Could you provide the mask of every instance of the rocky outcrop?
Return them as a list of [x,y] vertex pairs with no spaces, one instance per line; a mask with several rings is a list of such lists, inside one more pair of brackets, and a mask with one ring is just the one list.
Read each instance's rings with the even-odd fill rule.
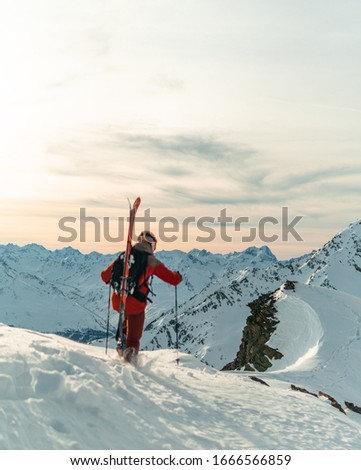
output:
[[299,392],[308,394],[313,396],[317,398],[318,398],[318,395],[314,393],[307,390],[307,389],[296,386],[292,384],[291,385],[291,390],[295,391],[299,391]]
[[[344,414],[346,414],[344,409],[342,407],[337,401],[336,399],[327,393],[319,390],[318,394],[311,392],[306,389],[291,384],[291,390],[300,392],[308,394],[313,396],[317,398],[321,397],[327,399],[333,407],[337,409]],[[347,407],[348,406],[346,401],[345,403]],[[353,406],[355,405],[351,404],[349,404]]]
[[292,281],[288,280],[284,283],[283,288],[285,290],[293,290],[291,291],[295,292],[295,287],[296,281]]
[[262,384],[269,387],[271,386],[266,382],[258,377],[250,375],[249,378],[252,380]]
[[347,408],[356,413],[361,414],[361,407],[356,405],[353,403],[346,401],[345,400],[345,404]]
[[[283,358],[283,354],[279,351],[271,347],[267,344],[279,321],[277,319],[275,315],[277,311],[274,305],[276,301],[274,294],[277,291],[262,295],[254,301],[248,304],[251,311],[251,315],[247,318],[246,325],[243,331],[243,336],[241,344],[235,360],[223,367],[223,370],[240,370],[264,372],[272,365],[271,360]],[[288,281],[283,288],[294,289],[294,284]]]
[[344,410],[341,405],[337,402],[337,400],[328,394],[324,392],[320,391],[319,394],[320,397],[323,397],[330,401],[331,405],[337,409],[341,412],[345,414],[346,414]]

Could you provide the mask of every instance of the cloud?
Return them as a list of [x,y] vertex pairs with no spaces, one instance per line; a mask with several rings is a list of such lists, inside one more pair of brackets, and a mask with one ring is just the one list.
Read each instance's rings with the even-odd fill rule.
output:
[[91,132],[88,134],[79,133],[70,137],[66,137],[60,142],[56,142],[48,146],[47,153],[49,157],[47,163],[48,172],[61,176],[102,179],[110,181],[114,179],[118,179],[121,174],[127,179],[137,179],[132,169],[135,165],[130,165],[129,156],[120,150],[127,148],[119,143],[112,144],[96,135]]
[[162,174],[177,178],[180,177],[188,177],[192,175],[194,175],[194,170],[178,167],[180,166],[171,165],[173,166],[166,166],[162,168],[160,170]]
[[[226,188],[223,184],[217,185],[215,182],[214,186],[210,185],[189,187],[171,186],[163,186],[161,189],[167,197],[177,201],[182,200],[184,204],[192,205],[211,206],[219,206],[260,205],[276,204],[281,205],[285,203],[285,193],[274,190],[263,191],[258,187],[250,184],[237,187],[235,186]],[[287,195],[287,201],[291,200],[293,196]]]
[[115,194],[127,195],[136,192],[143,194],[151,203],[161,207],[188,205],[233,205],[241,203],[258,203],[264,196],[259,191],[259,182],[266,176],[262,168],[254,168],[254,159],[259,154],[252,146],[231,142],[219,136],[179,134],[166,136],[126,133],[103,129],[65,136],[48,147],[48,171],[60,177],[68,178],[67,183],[75,178],[87,193],[82,196],[79,188],[76,198],[79,204],[86,199],[91,207],[97,198],[103,201],[106,207],[108,197],[110,201]]
[[[218,138],[198,135],[151,136],[151,135],[104,132],[96,133],[89,131],[89,135],[79,134],[65,139],[61,142],[54,143],[48,147],[48,155],[62,157],[56,164],[52,164],[52,171],[59,174],[77,175],[80,170],[83,176],[102,176],[107,177],[117,171],[117,163],[119,170],[125,162],[128,168],[130,162],[150,171],[172,176],[189,176],[196,173],[199,168],[196,164],[212,164],[218,167],[232,166],[244,162],[257,154],[256,150],[248,146],[233,144]],[[135,160],[130,159],[129,155],[136,158]]]
[[99,129],[73,135],[49,147],[49,170],[60,177],[77,178],[86,189],[84,199],[95,200],[99,198],[104,206],[111,204],[111,199],[140,192],[148,201],[150,205],[159,207],[182,206],[274,206],[294,205],[308,211],[312,200],[322,205],[322,200],[342,194],[350,198],[357,184],[352,182],[361,172],[361,168],[343,164],[309,169],[306,165],[291,161],[281,166],[253,146],[231,142],[220,135],[188,134],[163,135],[119,132],[113,129]]
[[189,191],[190,192],[175,190],[174,193],[177,196],[181,196],[187,199],[191,202],[199,205],[214,206],[234,205],[238,205],[242,203],[250,203],[261,202],[250,197],[246,198],[243,197],[239,194],[219,194],[218,192],[210,193],[207,192],[202,194],[202,193],[193,192]]
[[255,149],[245,146],[241,146],[229,143],[213,137],[198,135],[178,135],[162,137],[156,136],[136,135],[126,137],[127,143],[134,148],[140,148],[163,153],[162,155],[179,154],[187,158],[191,157],[195,157],[209,161],[220,161],[240,159],[244,160],[257,153]]
[[341,177],[353,177],[361,174],[361,166],[346,166],[341,164],[330,168],[321,167],[321,168],[305,171],[301,168],[299,172],[288,172],[281,177],[276,173],[270,174],[266,181],[268,185],[273,184],[280,190],[291,190],[295,188],[311,184],[321,184],[334,179],[340,180]]

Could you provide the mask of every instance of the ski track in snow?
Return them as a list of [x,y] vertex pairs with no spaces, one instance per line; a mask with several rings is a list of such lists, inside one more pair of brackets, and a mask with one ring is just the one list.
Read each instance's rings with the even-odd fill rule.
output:
[[287,382],[271,377],[267,378],[270,388],[251,381],[247,374],[218,372],[188,355],[180,353],[180,366],[175,365],[176,352],[172,350],[141,353],[139,366],[135,367],[121,363],[113,351],[106,357],[102,348],[80,344],[58,337],[0,325],[0,449],[357,449],[361,443],[361,424],[336,410],[322,400],[291,391]]
[[283,295],[279,297],[277,305],[277,317],[279,321],[276,331],[272,336],[268,344],[272,347],[276,346],[281,352],[284,351],[284,356],[281,360],[274,361],[272,371],[285,369],[287,371],[307,367],[306,363],[310,363],[317,354],[324,332],[318,316],[311,306],[298,297],[287,295]]
[[[273,367],[266,374],[275,374],[283,380],[296,382],[300,385],[308,384],[312,392],[324,391],[330,394],[343,405],[345,400],[360,403],[361,378],[358,372],[361,359],[361,300],[349,294],[320,287],[307,286],[297,283],[295,293],[283,292],[275,306],[278,311],[277,315],[281,322],[268,344],[279,349],[285,356],[279,361],[273,361]],[[307,358],[304,362],[300,360]],[[297,357],[301,358],[295,361]]]

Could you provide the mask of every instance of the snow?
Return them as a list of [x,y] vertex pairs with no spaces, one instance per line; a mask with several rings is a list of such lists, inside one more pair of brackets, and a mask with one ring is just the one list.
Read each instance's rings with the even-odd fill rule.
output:
[[[345,416],[325,401],[312,396],[292,391],[285,372],[272,372],[261,375],[270,387],[252,381],[247,373],[232,373],[220,372],[205,365],[190,355],[179,353],[180,365],[176,365],[177,351],[163,350],[141,353],[139,366],[123,364],[112,350],[106,356],[103,348],[77,343],[59,336],[5,326],[0,324],[0,449],[85,449],[160,449],[359,449],[361,444],[361,420],[350,411]],[[337,368],[337,361],[330,373]],[[305,375],[304,387],[308,385]]]
[[[38,331],[67,334],[83,332],[86,338],[86,330],[92,330],[99,336],[105,336],[109,288],[100,281],[100,272],[114,260],[116,255],[105,255],[95,252],[85,255],[70,247],[59,250],[50,251],[39,245],[31,244],[21,247],[12,244],[0,245],[0,322],[16,326],[30,328]],[[218,283],[223,276],[227,281],[233,272],[237,274],[239,270],[248,266],[265,266],[276,261],[274,255],[264,247],[226,255],[213,254],[203,250],[193,250],[187,253],[178,250],[157,252],[157,257],[173,270],[178,270],[182,272],[184,282],[178,288],[178,305],[198,293],[210,283]],[[156,294],[154,304],[149,304],[147,312],[147,323],[159,316],[160,312],[174,308],[174,288],[154,277],[153,288]],[[117,322],[116,315],[112,314],[110,318],[112,327],[115,332]]]
[[[147,312],[148,319],[141,346],[159,350],[141,352],[138,367],[123,364],[115,354],[112,340],[106,356],[102,340],[92,344],[81,344],[47,332],[89,329],[104,331],[108,288],[100,283],[99,273],[115,256],[92,253],[86,256],[70,248],[51,252],[35,244],[21,248],[14,245],[0,246],[0,449],[64,449],[68,450],[111,449],[175,450],[242,449],[303,449],[356,450],[361,448],[361,416],[345,407],[345,400],[361,407],[361,375],[359,371],[361,359],[361,224],[359,220],[336,236],[321,249],[295,260],[279,263],[269,250],[252,248],[244,252],[219,255],[197,250],[187,253],[177,251],[160,253],[159,257],[172,269],[179,269],[185,276],[179,292],[179,316],[181,349],[191,354],[171,350],[174,334],[174,288],[155,282],[156,301]],[[268,344],[284,354],[267,372],[222,372],[217,370],[235,357],[249,310],[248,303],[262,294],[276,290],[274,308],[279,322]],[[318,392],[332,396],[344,409],[343,414]],[[285,289],[285,279],[295,280],[295,291]],[[308,390],[312,395],[293,390],[292,385]],[[268,387],[251,378],[266,381]],[[177,353],[181,364],[176,366]],[[118,320],[113,313],[111,321]]]
[[[270,346],[279,348],[285,357],[278,361],[274,361],[271,371],[279,371],[278,375],[286,380],[306,384],[313,392],[323,389],[343,404],[344,400],[360,403],[361,377],[359,371],[361,360],[361,299],[340,291],[296,283],[296,292],[288,291],[283,291],[283,295],[275,305],[280,322],[279,326],[269,342]],[[310,351],[314,354],[305,361],[301,362]]]
[[278,295],[277,310],[277,318],[279,321],[276,332],[272,336],[268,345],[281,351],[285,356],[279,360],[275,361],[272,370],[292,370],[307,367],[306,362],[311,368],[311,359],[315,357],[319,350],[323,335],[323,331],[321,323],[317,314],[308,303],[298,297],[290,295],[285,295],[285,291],[281,291],[281,295]]

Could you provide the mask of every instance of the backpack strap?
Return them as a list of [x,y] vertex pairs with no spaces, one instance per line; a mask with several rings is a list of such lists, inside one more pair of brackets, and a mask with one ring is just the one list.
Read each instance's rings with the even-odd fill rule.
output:
[[[146,303],[148,299],[149,301],[150,299],[148,298],[149,288],[147,282],[149,278],[150,277],[146,278],[146,271],[148,263],[148,259],[149,253],[145,252],[140,252],[141,254],[144,258],[143,275],[144,279],[142,283],[135,286],[133,290],[129,295],[133,297],[139,301],[143,303]],[[145,285],[146,285],[148,290],[146,294],[140,291],[140,288]],[[132,250],[133,255],[135,251],[138,251],[137,250]]]
[[[150,292],[153,296],[157,295],[153,292],[152,287],[153,275],[146,277],[146,271],[148,264],[148,257],[150,253],[143,252],[147,255],[147,260],[144,266],[143,276],[144,278],[143,282],[136,287],[131,295],[138,300],[143,303],[149,302],[152,303],[152,299],[148,297]],[[142,292],[139,290],[142,286],[146,286],[147,288],[147,292],[146,294]]]
[[120,294],[123,269],[124,256],[124,252],[122,252],[116,259],[113,265],[110,282],[110,284],[115,292],[118,294]]

